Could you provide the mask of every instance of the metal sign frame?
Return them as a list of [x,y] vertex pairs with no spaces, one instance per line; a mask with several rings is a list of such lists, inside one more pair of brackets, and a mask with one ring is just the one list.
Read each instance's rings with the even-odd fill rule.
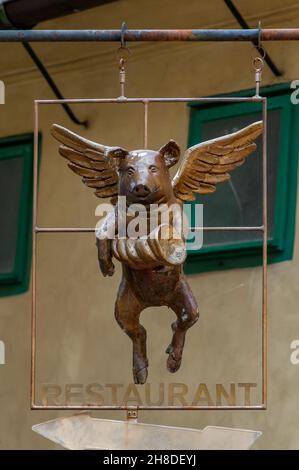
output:
[[[127,98],[123,96],[116,98],[92,99],[71,99],[35,100],[34,105],[34,153],[33,176],[33,216],[32,239],[32,313],[31,336],[31,409],[36,410],[138,410],[267,410],[267,404],[267,243],[268,233],[267,210],[267,98],[256,95],[251,97],[219,97],[203,98],[196,97],[182,98]],[[262,139],[262,225],[245,227],[197,227],[207,231],[259,231],[263,232],[262,255],[262,306],[261,310],[262,328],[261,335],[262,357],[262,399],[260,404],[243,406],[236,405],[220,406],[183,406],[162,406],[156,405],[150,406],[142,405],[138,406],[122,405],[42,405],[36,403],[36,350],[37,328],[36,296],[37,288],[37,235],[44,233],[87,233],[94,232],[96,228],[64,227],[38,227],[37,220],[38,165],[39,144],[38,140],[39,120],[39,107],[45,105],[69,104],[104,103],[119,104],[140,103],[144,104],[144,148],[147,148],[148,136],[148,108],[150,103],[189,103],[191,102],[223,103],[246,102],[260,102],[262,106],[263,134]]]

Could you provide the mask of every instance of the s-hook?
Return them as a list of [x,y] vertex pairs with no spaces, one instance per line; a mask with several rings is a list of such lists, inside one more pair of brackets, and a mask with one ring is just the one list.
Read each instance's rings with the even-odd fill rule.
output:
[[127,47],[125,39],[125,32],[128,28],[126,23],[124,22],[123,21],[121,28],[121,44],[118,50],[117,51],[117,56],[119,60],[119,73],[120,93],[119,100],[126,100],[125,91],[126,74],[125,67],[125,63],[128,59],[131,53],[130,49]]
[[265,50],[264,49],[261,44],[261,23],[259,20],[258,29],[259,29],[258,40],[257,44],[254,47],[254,49],[257,49],[260,55],[253,58],[253,66],[255,73],[255,97],[260,97],[260,85],[262,78],[262,70],[264,65],[264,61],[266,54]]

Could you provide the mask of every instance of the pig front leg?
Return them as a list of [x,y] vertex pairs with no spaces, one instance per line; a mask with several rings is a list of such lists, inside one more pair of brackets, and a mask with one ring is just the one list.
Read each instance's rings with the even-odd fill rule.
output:
[[113,263],[112,260],[112,251],[111,247],[112,241],[108,239],[104,239],[102,240],[97,238],[96,240],[96,244],[98,251],[98,258],[100,269],[102,273],[105,277],[108,276],[112,276],[114,273],[115,268]]
[[101,219],[97,225],[96,234],[96,244],[98,251],[98,259],[101,272],[105,276],[113,276],[115,268],[112,259],[112,241],[115,236],[116,216],[115,209],[107,214]]

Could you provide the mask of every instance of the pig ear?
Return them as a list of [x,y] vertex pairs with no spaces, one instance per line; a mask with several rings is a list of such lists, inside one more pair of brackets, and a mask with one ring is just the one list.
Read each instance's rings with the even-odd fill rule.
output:
[[167,167],[169,168],[176,164],[178,162],[180,155],[180,149],[178,145],[174,140],[170,140],[168,143],[159,149],[159,153],[161,154],[165,161]]
[[123,159],[128,155],[128,151],[118,147],[110,147],[108,151],[106,153],[106,158],[107,156],[109,160],[112,167],[117,171]]

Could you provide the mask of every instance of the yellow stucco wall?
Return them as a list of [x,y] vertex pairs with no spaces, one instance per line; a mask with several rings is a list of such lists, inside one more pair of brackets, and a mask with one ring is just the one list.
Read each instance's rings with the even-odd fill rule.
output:
[[[131,345],[114,320],[113,306],[120,275],[119,265],[113,278],[104,279],[99,275],[93,235],[40,235],[38,246],[39,257],[38,280],[38,359],[37,389],[44,383],[71,384],[108,383],[129,383],[131,379]],[[188,334],[182,369],[172,377],[165,369],[166,360],[165,349],[169,341],[172,313],[165,308],[146,310],[141,320],[148,331],[148,351],[150,362],[149,381],[155,391],[158,383],[186,383],[193,389],[199,382],[206,382],[213,395],[216,383],[259,382],[261,277],[261,270],[256,268],[189,276],[189,281],[200,305],[201,321]],[[269,402],[267,411],[156,411],[140,413],[140,420],[146,422],[202,428],[207,425],[233,426],[263,431],[263,436],[255,445],[256,449],[299,447],[299,412],[297,404],[299,387],[299,368],[290,364],[290,342],[299,337],[298,295],[299,263],[297,238],[293,261],[269,267]],[[251,64],[252,48],[247,44],[134,44],[127,68],[127,96],[203,96],[250,88],[254,80]],[[43,107],[40,114],[40,129],[43,135],[38,223],[42,226],[87,226],[95,223],[94,211],[98,201],[66,167],[65,163],[57,154],[57,146],[49,134],[50,124],[57,122],[102,143],[130,148],[140,147],[142,140],[142,109],[136,105],[81,105],[73,108],[80,117],[89,119],[90,125],[86,132],[72,125],[59,106]],[[0,448],[56,448],[53,444],[34,434],[30,429],[33,424],[71,413],[48,411],[30,411],[30,293],[0,299],[0,339],[6,344],[6,365],[0,365]],[[125,19],[131,27],[152,28],[237,27],[223,3],[217,0],[210,2],[151,1],[123,0],[85,13],[43,24],[43,28],[117,28]],[[35,44],[34,48],[45,62],[66,97],[113,97],[119,93],[117,64],[115,58],[116,44]],[[0,107],[0,136],[7,136],[31,131],[33,123],[33,100],[37,98],[52,98],[51,92],[19,44],[0,44],[0,79],[6,83],[6,104]],[[188,112],[186,105],[168,105],[150,107],[149,146],[156,149],[173,137],[184,149],[187,140]],[[240,1],[240,8],[254,27],[260,17],[265,27],[297,27],[299,18],[299,6],[293,1],[277,2],[244,1]],[[267,44],[267,49],[284,73],[283,81],[299,78],[298,44],[292,43]],[[123,419],[124,412],[93,412],[94,416]],[[277,83],[266,66],[263,74],[264,84]]]

